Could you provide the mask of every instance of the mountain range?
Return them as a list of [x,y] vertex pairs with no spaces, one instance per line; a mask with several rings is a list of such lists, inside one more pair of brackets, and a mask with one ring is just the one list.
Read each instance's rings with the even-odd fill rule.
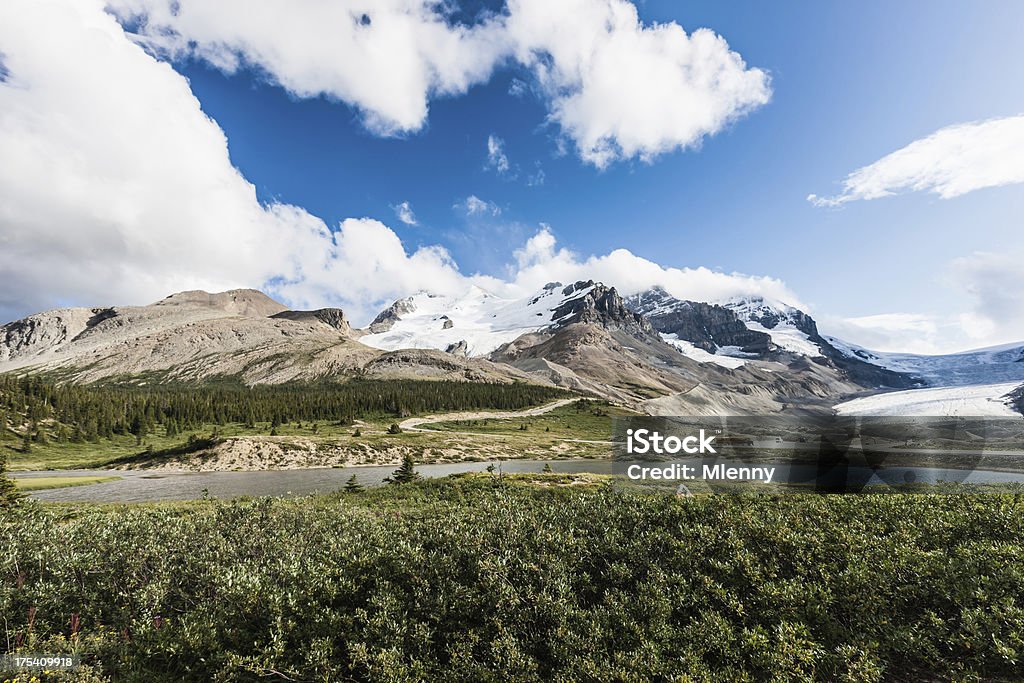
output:
[[755,296],[711,302],[681,300],[658,287],[626,297],[600,282],[584,281],[566,284],[552,282],[527,298],[506,300],[476,286],[459,296],[441,296],[423,292],[393,302],[364,329],[354,329],[340,309],[291,310],[259,291],[242,289],[218,293],[192,291],[175,294],[151,305],[55,309],[0,326],[0,372],[39,372],[63,382],[199,382],[233,376],[248,384],[364,378],[449,379],[485,382],[530,382],[555,385],[603,397],[655,415],[758,414],[769,412],[839,412],[845,414],[926,414],[1019,415],[1024,383],[1024,343],[940,357],[875,352],[820,333],[812,316],[785,303]]

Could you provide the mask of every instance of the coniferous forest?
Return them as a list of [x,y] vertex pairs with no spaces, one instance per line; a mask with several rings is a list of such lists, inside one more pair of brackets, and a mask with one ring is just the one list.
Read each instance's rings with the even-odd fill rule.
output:
[[385,380],[355,380],[344,383],[312,383],[248,386],[230,381],[201,385],[151,385],[125,384],[93,386],[54,383],[37,376],[0,375],[0,436],[15,428],[18,434],[38,434],[45,423],[52,439],[70,442],[85,442],[124,434],[145,435],[160,427],[170,436],[206,425],[234,423],[252,426],[258,423],[282,424],[302,420],[330,421],[345,424],[362,417],[381,415],[403,417],[420,413],[486,409],[519,409],[544,402],[567,394],[559,389],[523,383],[508,384],[448,381]]

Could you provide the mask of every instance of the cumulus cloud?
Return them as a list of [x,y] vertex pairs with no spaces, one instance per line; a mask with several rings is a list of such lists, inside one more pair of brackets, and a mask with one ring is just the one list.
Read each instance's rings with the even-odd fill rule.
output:
[[378,299],[427,285],[445,287],[460,277],[444,250],[434,247],[406,253],[395,234],[374,220],[346,221],[334,235],[322,221],[301,208],[284,204],[261,204],[252,185],[231,165],[224,133],[202,110],[184,78],[131,42],[98,0],[10,0],[0,5],[0,46],[9,75],[0,85],[0,238],[0,313],[5,318],[62,304],[148,303],[177,290],[196,288],[219,290],[240,286],[265,286],[282,292],[294,303],[341,304],[357,313],[368,267],[389,273],[374,283]]
[[[648,161],[665,152],[691,147],[770,99],[769,77],[761,69],[750,68],[722,37],[705,28],[688,33],[676,23],[644,25],[629,0],[575,0],[553,3],[543,0],[509,0],[501,13],[487,14],[469,26],[451,20],[451,3],[427,0],[266,0],[255,6],[247,0],[110,0],[111,9],[138,31],[138,40],[154,53],[170,59],[196,56],[229,73],[250,65],[299,98],[324,96],[348,103],[362,113],[366,126],[380,135],[414,132],[424,127],[431,98],[460,95],[507,64],[523,65],[532,73],[536,91],[548,107],[550,119],[586,162],[602,168],[616,160],[638,158]],[[513,80],[513,97],[527,92],[527,84]]]
[[741,56],[730,49],[725,39],[706,28],[689,34],[676,23],[643,25],[633,4],[624,0],[575,0],[553,3],[543,0],[509,0],[506,27],[518,61],[529,66],[548,101],[551,119],[572,142],[582,159],[601,169],[616,160],[639,158],[646,162],[663,153],[698,145],[704,137],[714,134],[734,120],[769,101],[771,93],[768,74],[758,68],[748,68]]
[[[556,246],[551,231],[543,229],[522,247],[507,279],[463,275],[444,248],[429,245],[410,252],[388,226],[368,218],[348,218],[335,231],[300,207],[279,203],[261,204],[252,185],[231,164],[223,130],[202,111],[184,78],[131,41],[98,0],[12,0],[0,6],[0,44],[8,77],[0,84],[0,277],[0,313],[6,318],[63,304],[146,303],[186,288],[217,290],[243,286],[264,287],[294,306],[342,305],[357,322],[371,317],[380,303],[422,289],[451,293],[476,282],[510,294],[527,292],[553,279],[603,278],[628,289],[659,282],[686,296],[718,294],[738,289],[726,274],[666,269],[620,250],[606,256],[582,258]],[[472,195],[465,202],[466,211],[497,216],[498,206]],[[778,281],[752,278],[752,287],[778,288]]]
[[368,128],[382,136],[418,131],[425,124],[430,98],[463,94],[474,84],[486,81],[507,50],[501,24],[493,17],[472,26],[450,23],[446,4],[431,0],[262,0],[257,6],[247,0],[110,0],[109,7],[123,19],[137,25],[141,41],[153,52],[174,59],[194,55],[229,73],[249,65],[257,68],[270,80],[301,98],[325,96],[348,103],[360,111]]
[[930,192],[945,200],[980,189],[1019,183],[1024,183],[1024,115],[952,125],[912,143],[850,174],[843,182],[843,192],[831,197],[808,196],[808,200],[816,205],[833,207],[857,200],[868,200],[914,191]]
[[677,298],[705,301],[723,301],[734,297],[758,295],[805,308],[805,304],[780,280],[776,278],[714,271],[703,267],[690,268],[665,267],[623,249],[616,249],[608,254],[583,256],[558,246],[554,234],[548,226],[543,227],[515,253],[507,290],[517,294],[531,293],[550,281],[570,282],[593,279],[614,286],[623,294],[634,294],[658,285]]
[[392,207],[398,219],[403,223],[407,225],[414,226],[418,224],[417,220],[409,202],[408,201],[404,201],[399,204]]

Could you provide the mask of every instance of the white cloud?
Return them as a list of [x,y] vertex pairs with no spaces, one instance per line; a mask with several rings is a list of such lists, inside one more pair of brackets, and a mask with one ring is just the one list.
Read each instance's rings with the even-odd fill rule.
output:
[[507,29],[518,61],[530,66],[550,106],[550,118],[572,142],[582,159],[600,168],[618,160],[636,158],[648,161],[665,152],[697,146],[704,137],[715,134],[730,122],[769,101],[771,93],[767,73],[747,66],[739,54],[731,50],[724,38],[705,28],[688,34],[675,22],[645,26],[639,19],[635,5],[625,0],[570,0],[553,4],[547,0],[508,0]]
[[475,195],[470,195],[462,202],[456,204],[456,208],[462,209],[467,215],[474,216],[488,215],[491,216],[497,216],[501,214],[501,208],[492,202],[480,198]]
[[[239,286],[266,286],[284,292],[293,303],[341,304],[357,315],[370,293],[359,287],[376,287],[373,298],[395,296],[423,286],[446,286],[460,277],[444,251],[432,246],[407,255],[394,233],[373,220],[346,221],[334,236],[323,222],[297,206],[259,203],[254,187],[231,165],[223,131],[203,113],[184,78],[130,41],[97,0],[10,0],[0,4],[0,46],[9,75],[0,85],[0,308],[4,318],[61,304],[148,303],[175,291],[192,288],[219,290]],[[388,274],[368,286],[361,278],[371,269]]]
[[961,327],[973,338],[990,344],[1024,340],[1024,252],[1018,250],[1014,252],[976,252],[952,261],[951,274],[954,284],[962,288],[972,300],[972,309],[960,316]]
[[819,322],[819,328],[822,332],[876,351],[884,351],[929,354],[943,353],[964,348],[945,345],[942,339],[948,331],[935,316],[907,313],[890,313],[846,318],[825,315]]
[[500,175],[507,175],[510,170],[510,162],[504,150],[504,140],[492,134],[487,138],[487,161],[485,167],[493,169]]
[[843,192],[831,197],[808,196],[808,200],[818,206],[838,206],[851,201],[874,199],[912,191],[927,191],[947,200],[975,190],[1024,182],[1024,115],[1009,117],[949,126],[910,144],[850,174],[843,182]]
[[348,103],[362,112],[366,125],[377,134],[390,135],[417,131],[425,124],[430,98],[463,94],[471,85],[486,81],[507,50],[502,29],[496,18],[471,27],[449,23],[445,4],[432,0],[264,0],[255,5],[247,0],[110,0],[109,6],[126,20],[143,19],[139,32],[148,48],[172,58],[194,55],[229,73],[250,64],[293,94],[303,98],[325,96]]
[[[769,78],[762,70],[748,67],[720,36],[705,28],[688,34],[676,23],[643,25],[633,4],[626,0],[508,0],[505,11],[468,26],[449,21],[450,3],[429,0],[264,0],[256,6],[247,0],[109,0],[114,12],[139,27],[139,40],[155,53],[172,58],[196,56],[229,73],[249,64],[299,98],[326,96],[356,106],[370,130],[384,135],[414,132],[424,127],[431,98],[464,94],[472,85],[487,81],[496,69],[513,62],[532,70],[537,92],[549,107],[549,116],[586,162],[602,168],[616,160],[638,158],[648,161],[665,152],[691,147],[770,99]],[[513,97],[526,91],[525,84],[512,83]]]
[[[479,282],[506,292],[525,292],[553,279],[601,278],[628,288],[658,282],[689,296],[736,290],[729,276],[700,269],[693,271],[667,270],[621,250],[604,257],[581,258],[555,246],[550,230],[542,230],[524,246],[509,280],[462,275],[444,248],[429,245],[408,253],[392,229],[368,217],[344,220],[336,233],[299,206],[259,203],[254,187],[231,165],[224,133],[202,110],[183,77],[133,43],[97,0],[10,0],[0,6],[0,44],[8,77],[0,86],[0,279],[0,313],[7,317],[64,304],[146,303],[186,288],[264,287],[294,306],[340,305],[357,321],[369,318],[381,302],[424,288],[445,292]],[[465,203],[467,211],[497,215],[498,206],[472,195]],[[778,281],[753,278],[753,286],[782,286]]]
[[558,247],[554,235],[546,225],[528,240],[525,245],[514,253],[515,262],[510,270],[509,292],[527,295],[550,281],[570,282],[593,279],[614,286],[623,294],[634,294],[659,285],[677,298],[705,301],[720,301],[739,296],[758,295],[778,300],[806,309],[806,305],[780,280],[775,278],[714,271],[703,267],[693,268],[668,268],[623,249],[617,249],[606,255],[581,256],[567,249]]
[[952,353],[970,349],[1024,341],[1024,252],[1007,253],[978,252],[955,259],[949,264],[946,284],[952,292],[966,294],[969,304],[965,309],[954,309],[938,314],[894,313],[847,318],[824,317],[820,325],[827,333],[875,350],[927,354]]
[[529,86],[523,81],[517,78],[513,78],[509,85],[508,94],[514,97],[522,97],[528,92]]
[[409,202],[408,201],[404,201],[399,204],[392,207],[398,219],[403,223],[407,225],[414,226],[418,224],[417,220]]

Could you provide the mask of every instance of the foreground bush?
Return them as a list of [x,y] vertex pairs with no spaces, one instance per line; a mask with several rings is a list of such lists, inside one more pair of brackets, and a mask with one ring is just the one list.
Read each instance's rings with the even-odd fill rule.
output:
[[409,681],[874,680],[1017,679],[1024,647],[1024,502],[1013,496],[880,496],[686,499],[627,496],[608,490],[550,490],[461,479],[321,498],[88,510],[66,514],[32,504],[6,517],[0,530],[0,605],[9,641],[34,650],[74,645],[101,675],[126,681]]

